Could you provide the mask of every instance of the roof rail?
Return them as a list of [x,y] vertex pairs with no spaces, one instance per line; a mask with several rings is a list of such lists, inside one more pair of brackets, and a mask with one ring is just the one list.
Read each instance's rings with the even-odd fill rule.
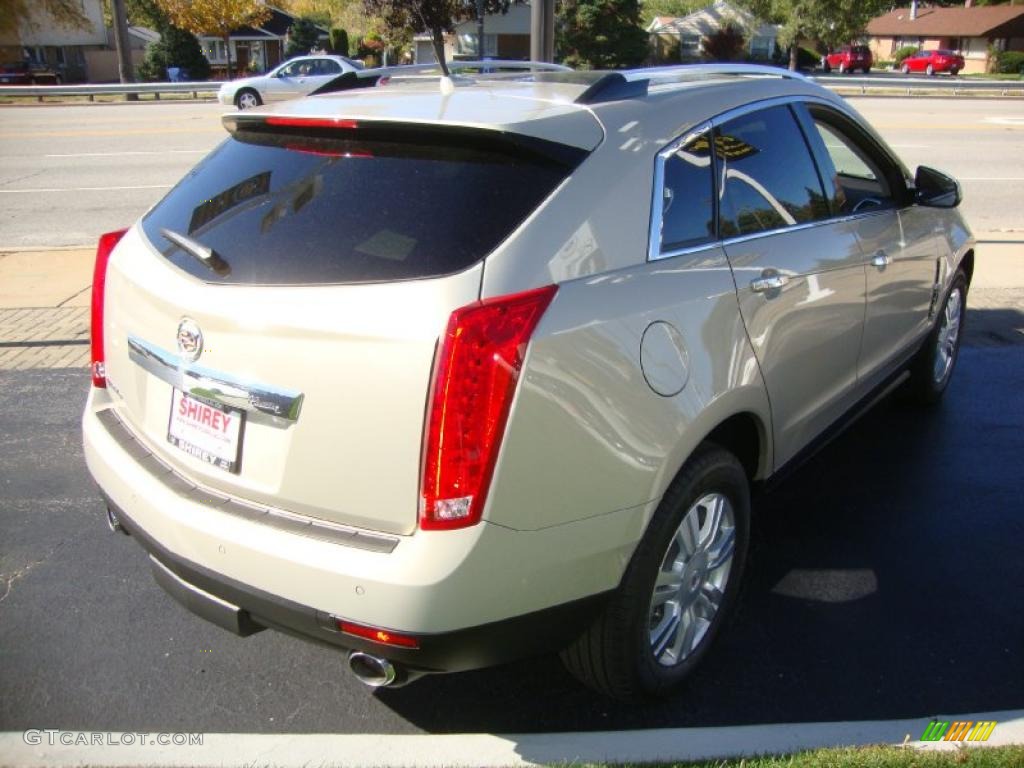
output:
[[679,65],[609,72],[594,83],[575,100],[580,104],[590,104],[646,96],[650,84],[666,84],[700,80],[719,75],[773,77],[811,82],[809,78],[797,72],[771,66],[739,63],[711,63],[707,64]]
[[[373,87],[382,81],[386,82],[392,78],[441,75],[441,67],[436,62],[426,64],[400,65],[359,70],[343,74],[314,91],[309,95],[317,95],[359,88]],[[468,61],[460,60],[447,62],[449,70],[453,75],[465,70],[478,70],[482,73],[490,73],[499,71],[546,72],[572,72],[571,68],[553,63],[516,60],[485,59]]]

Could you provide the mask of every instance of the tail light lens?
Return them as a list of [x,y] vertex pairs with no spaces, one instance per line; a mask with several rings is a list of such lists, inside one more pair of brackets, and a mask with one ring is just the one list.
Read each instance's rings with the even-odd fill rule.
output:
[[93,276],[91,310],[91,370],[93,387],[106,388],[104,334],[103,326],[104,316],[105,283],[110,253],[128,230],[123,229],[101,235],[98,243]]
[[420,529],[441,530],[468,527],[479,522],[516,386],[532,333],[556,293],[555,285],[479,302],[454,311],[439,345],[425,428],[423,477],[421,487]]

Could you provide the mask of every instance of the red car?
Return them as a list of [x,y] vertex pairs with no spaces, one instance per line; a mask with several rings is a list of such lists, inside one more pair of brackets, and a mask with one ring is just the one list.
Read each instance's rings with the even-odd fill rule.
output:
[[869,47],[862,45],[847,45],[825,55],[822,61],[822,66],[825,72],[830,72],[835,69],[842,73],[854,72],[859,69],[867,74],[873,64],[873,57]]
[[930,76],[938,72],[948,72],[952,75],[957,75],[964,67],[965,63],[962,56],[952,51],[939,49],[941,50],[921,50],[903,60],[901,71],[905,74],[913,72],[924,72]]

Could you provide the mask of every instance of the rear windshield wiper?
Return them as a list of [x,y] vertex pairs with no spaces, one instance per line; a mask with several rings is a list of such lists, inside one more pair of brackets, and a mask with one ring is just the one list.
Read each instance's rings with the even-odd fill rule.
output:
[[169,229],[161,228],[159,233],[166,239],[194,257],[221,277],[227,277],[231,272],[231,267],[217,252],[193,239]]

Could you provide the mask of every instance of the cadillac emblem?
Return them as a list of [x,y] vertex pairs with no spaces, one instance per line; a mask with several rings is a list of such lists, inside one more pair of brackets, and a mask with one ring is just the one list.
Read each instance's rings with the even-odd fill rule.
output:
[[192,362],[199,358],[203,349],[203,335],[197,323],[186,317],[180,321],[177,331],[177,347],[180,354],[185,361]]

